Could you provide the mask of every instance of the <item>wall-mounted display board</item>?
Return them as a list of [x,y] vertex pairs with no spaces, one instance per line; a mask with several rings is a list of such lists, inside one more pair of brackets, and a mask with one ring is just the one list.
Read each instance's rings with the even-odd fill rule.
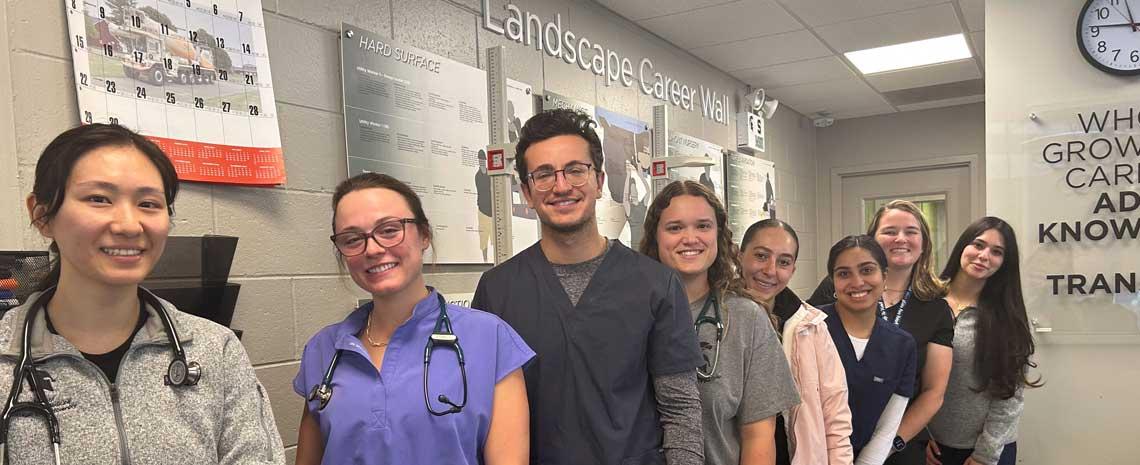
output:
[[759,220],[776,217],[774,201],[775,185],[776,184],[774,162],[730,151],[725,158],[727,185],[727,210],[729,227],[733,232],[735,237],[740,237],[751,224]]
[[1025,112],[1034,116],[1009,122],[1008,136],[1022,139],[1020,152],[986,154],[988,212],[1006,220],[1015,228],[1020,249],[1022,281],[1026,307],[1038,333],[1051,333],[1048,337],[1060,340],[1073,335],[1083,342],[1090,341],[1084,336],[1094,336],[1096,341],[1109,342],[1124,338],[1135,342],[1140,334],[1140,209],[1140,110],[1126,102],[1082,103],[1032,107]]
[[600,116],[609,116],[607,124],[614,128],[610,137],[615,138],[607,145],[604,126],[599,122],[596,130],[603,143],[605,158],[604,166],[600,167],[606,174],[606,183],[602,187],[602,197],[597,201],[596,214],[599,231],[605,237],[619,240],[635,248],[638,244],[632,241],[632,233],[628,219],[630,215],[628,199],[629,183],[636,182],[630,178],[631,170],[615,170],[618,179],[615,183],[608,168],[615,165],[611,160],[609,145],[615,147],[614,161],[621,160],[617,165],[624,168],[626,161],[633,157],[628,156],[622,141],[627,135],[632,141],[634,132],[638,128],[648,128],[644,122],[631,123],[632,119],[600,109],[596,109],[594,105],[568,98],[548,90],[543,97],[543,110],[558,108],[571,108],[591,116],[597,121]]
[[[518,176],[511,159],[507,170],[511,172],[512,228],[512,252],[516,254],[526,249],[539,240],[540,225],[535,210],[529,207],[522,193]],[[522,126],[531,117],[535,114],[535,96],[530,85],[517,81],[507,79],[507,105],[506,110],[508,143],[513,144],[517,143]]]
[[181,180],[254,185],[282,184],[286,178],[260,0],[231,0],[220,4],[198,0],[166,1],[64,0],[69,29],[80,116],[82,123],[115,123],[132,129],[155,141],[172,160]]
[[723,148],[719,145],[677,132],[673,132],[669,134],[668,145],[668,157],[675,158],[683,158],[685,161],[679,165],[671,163],[667,174],[670,180],[688,180],[697,181],[714,191],[723,204],[726,200],[725,193],[724,162]]
[[405,182],[418,193],[433,227],[433,256],[424,260],[440,263],[487,263],[493,260],[490,178],[480,167],[489,140],[487,116],[488,101],[486,72],[478,69],[392,40],[349,24],[342,24],[341,54],[348,170],[350,176],[364,172],[385,173]]
[[[598,122],[598,134],[602,141],[605,163],[606,181],[603,187],[604,197],[599,203],[599,218],[603,207],[607,212],[606,217],[610,219],[604,228],[599,224],[602,233],[608,237],[620,237],[635,249],[640,244],[645,216],[653,197],[649,172],[651,153],[651,133],[648,123],[597,106],[594,119]],[[610,234],[618,234],[618,226],[622,228],[620,236]]]

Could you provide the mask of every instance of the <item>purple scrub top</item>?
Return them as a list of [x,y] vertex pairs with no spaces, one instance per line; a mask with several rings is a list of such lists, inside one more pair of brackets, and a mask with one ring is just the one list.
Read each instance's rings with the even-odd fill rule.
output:
[[[461,412],[438,417],[428,413],[423,392],[424,349],[439,316],[439,296],[433,289],[426,298],[417,303],[409,320],[395,330],[385,353],[381,371],[377,372],[357,334],[363,329],[373,304],[367,304],[354,311],[342,322],[325,327],[307,342],[293,386],[295,392],[307,399],[312,389],[320,383],[336,350],[344,349],[332,380],[333,395],[324,410],[317,411],[318,401],[305,401],[309,412],[318,420],[324,442],[322,463],[387,464],[479,464],[490,425],[495,384],[533,358],[535,354],[515,331],[497,316],[478,310],[452,305],[446,307],[465,357],[469,399]],[[435,399],[442,393],[458,404],[462,399],[462,383],[458,362],[453,349],[437,346],[431,358],[429,393],[434,411],[445,411],[449,407]]]

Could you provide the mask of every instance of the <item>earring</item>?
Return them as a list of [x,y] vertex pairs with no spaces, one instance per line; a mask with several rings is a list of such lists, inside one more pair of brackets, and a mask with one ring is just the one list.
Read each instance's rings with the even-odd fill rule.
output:
[[835,300],[836,299],[838,298],[837,293],[837,291],[833,291],[832,296]]

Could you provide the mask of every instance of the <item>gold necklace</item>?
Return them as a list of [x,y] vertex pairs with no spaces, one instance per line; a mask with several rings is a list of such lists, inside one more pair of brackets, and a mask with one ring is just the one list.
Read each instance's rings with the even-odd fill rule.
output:
[[370,333],[372,312],[370,310],[366,324],[365,333],[366,339],[369,344],[374,347],[385,347],[390,343],[387,341],[378,343],[373,340]]

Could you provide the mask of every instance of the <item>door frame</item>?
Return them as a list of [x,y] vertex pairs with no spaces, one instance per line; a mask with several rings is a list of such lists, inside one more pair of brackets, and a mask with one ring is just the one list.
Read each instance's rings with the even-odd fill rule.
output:
[[969,154],[908,161],[877,163],[831,168],[831,237],[842,237],[842,211],[841,207],[843,198],[842,185],[843,179],[849,177],[898,173],[936,169],[964,167],[968,168],[970,180],[971,200],[970,210],[972,217],[977,218],[983,214],[985,198],[981,191],[982,183],[981,175],[980,158],[978,154]]

